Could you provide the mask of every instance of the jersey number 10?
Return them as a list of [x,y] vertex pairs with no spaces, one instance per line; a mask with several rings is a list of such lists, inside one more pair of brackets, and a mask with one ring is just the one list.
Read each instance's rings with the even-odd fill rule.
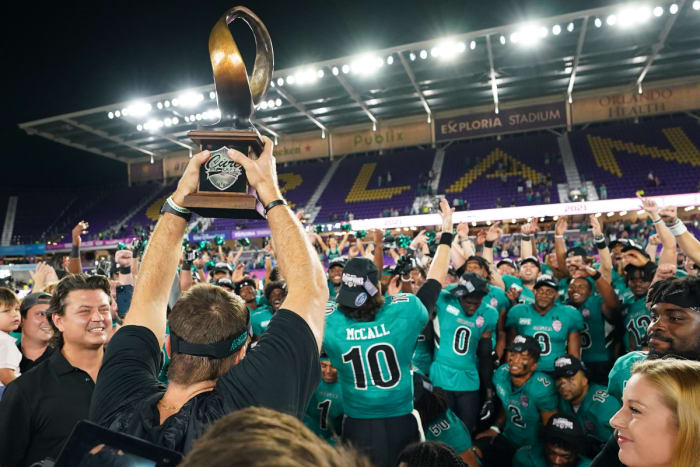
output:
[[[398,362],[395,350],[390,344],[384,343],[380,343],[370,346],[367,350],[365,356],[366,366],[363,361],[360,346],[354,346],[346,353],[342,356],[343,362],[351,364],[354,375],[356,389],[364,390],[368,387],[366,367],[369,366],[369,372],[373,385],[383,389],[388,389],[397,385],[401,377],[401,373]],[[380,364],[380,356],[383,360],[388,373],[384,375]]]

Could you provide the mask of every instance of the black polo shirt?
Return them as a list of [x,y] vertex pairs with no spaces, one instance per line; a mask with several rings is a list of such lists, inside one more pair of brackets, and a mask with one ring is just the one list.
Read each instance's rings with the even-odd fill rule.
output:
[[26,466],[49,457],[56,458],[76,423],[80,420],[88,418],[89,406],[93,390],[95,385],[88,373],[72,366],[60,351],[55,351],[49,358],[12,382],[8,385],[0,401],[0,464],[4,467]]
[[49,358],[53,353],[55,349],[53,347],[47,346],[44,352],[40,357],[35,360],[28,359],[23,353],[21,343],[17,343],[17,347],[22,354],[22,358],[19,366],[21,375],[27,372],[34,367],[38,365]]
[[162,363],[161,350],[153,332],[145,327],[131,325],[122,327],[114,334],[106,351],[91,404],[90,420],[112,430],[136,436],[163,447],[185,453],[191,450],[193,443],[213,422],[233,411],[252,406],[261,406],[293,415],[300,419],[304,416],[310,399],[320,380],[320,368],[319,353],[315,338],[307,323],[297,314],[283,308],[276,313],[255,347],[249,350],[242,360],[219,378],[214,390],[201,393],[189,400],[179,411],[160,424],[160,415],[157,404],[167,390],[157,379]]

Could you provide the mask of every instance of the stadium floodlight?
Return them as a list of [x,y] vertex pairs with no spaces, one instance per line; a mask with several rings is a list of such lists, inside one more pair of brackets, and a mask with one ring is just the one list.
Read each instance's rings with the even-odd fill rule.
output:
[[150,164],[154,164],[154,157],[152,154],[150,157]]
[[325,129],[322,128],[322,132],[321,136],[323,140],[324,139],[326,138]]
[[548,35],[549,29],[543,26],[539,28],[538,33],[538,34],[540,38],[544,38]]
[[636,213],[637,215],[641,215],[645,213],[645,210],[641,209],[642,210],[638,210]]
[[263,99],[263,101],[259,103],[259,105],[260,109],[265,110],[268,108],[267,101],[264,101]]
[[606,22],[609,26],[614,26],[616,23],[617,22],[617,18],[615,14],[612,14],[607,17]]
[[187,124],[188,122],[189,124],[190,120],[189,116],[185,116],[184,119]]
[[143,126],[142,124],[138,124],[136,128],[137,128],[137,131],[141,132],[143,130]]
[[[352,61],[350,67],[353,73],[358,74],[370,74],[375,72],[379,67],[383,66],[384,61],[380,58],[371,54],[363,54]],[[427,57],[427,51],[426,54]]]
[[569,32],[573,32],[575,27],[574,23],[572,22],[570,22],[567,26],[567,31]]
[[122,108],[121,112],[122,114],[122,116],[127,116],[129,113],[127,108]]
[[325,73],[323,69],[318,69],[316,73],[317,78],[320,79],[324,77]]
[[[512,40],[515,38],[517,42],[518,42],[524,45],[531,45],[538,41],[539,39],[543,37],[542,32],[543,30],[547,34],[547,28],[541,27],[537,27],[533,25],[526,25],[518,31],[511,35],[511,42],[516,42]],[[505,43],[502,39],[501,44]]]
[[275,98],[275,105],[276,107],[280,107],[282,105],[282,101],[281,98],[277,98],[276,100]]
[[215,91],[210,91],[209,94],[209,98],[212,100],[216,98],[216,94]]
[[[186,108],[190,108],[194,107],[200,103],[204,98],[202,94],[198,92],[190,91],[185,91],[178,96],[178,101],[179,105]],[[167,108],[167,100],[165,103]]]
[[141,117],[147,114],[151,111],[151,104],[143,101],[134,101],[128,105],[127,110],[129,115],[137,117]]
[[200,121],[202,118],[202,114],[199,113],[195,115],[195,119],[198,121]]
[[426,59],[428,55],[427,51],[424,49],[420,51],[419,55],[421,59]]
[[594,23],[594,24],[596,28],[600,28],[602,25],[602,20],[599,18],[595,18]]
[[608,212],[607,215],[607,217],[611,217],[616,213],[612,212]]
[[388,65],[392,65],[394,61],[394,59],[393,55],[389,55],[386,59],[386,64]]
[[161,102],[157,102],[156,106],[159,110],[162,109],[163,109],[163,103]]
[[415,61],[416,60],[416,56],[412,51],[409,55],[409,57],[411,61]]
[[470,43],[470,50],[474,50],[476,47],[476,41],[474,40],[473,39]]
[[350,65],[346,64],[344,64],[341,69],[344,74],[348,74],[350,71]]
[[288,75],[286,79],[286,84],[290,84],[288,85],[294,84],[295,80],[295,76],[291,75]]
[[149,119],[143,126],[143,128],[147,130],[152,132],[157,130],[162,124],[163,123],[158,120],[152,119]]
[[647,7],[646,6],[642,6],[642,7],[637,8],[635,13],[635,18],[638,23],[643,23],[649,20],[652,14],[651,10]]
[[277,85],[281,87],[282,86],[284,85],[284,78],[281,77],[277,79]]
[[171,104],[169,100],[165,100],[163,104],[165,108],[169,108]]
[[692,8],[697,11],[700,10],[700,0],[694,0],[692,4]]
[[561,26],[557,24],[552,27],[552,34],[555,35],[559,35],[561,32]]
[[376,121],[373,121],[372,127],[372,131],[375,132],[376,132],[377,128],[376,123]]
[[693,206],[688,206],[684,208],[684,211],[687,212],[692,210],[696,208]]
[[539,220],[540,222],[544,222],[545,220],[545,218],[544,217],[540,217]]
[[553,216],[552,220],[553,219],[555,221],[557,221],[559,218],[559,216]]
[[671,15],[675,15],[678,11],[679,8],[677,4],[676,3],[672,3],[669,8],[669,12]]
[[194,122],[196,120],[196,116],[194,114],[190,114],[189,118],[191,122]]
[[177,98],[173,98],[171,102],[173,107],[177,107],[179,104],[179,99]]
[[516,31],[512,33],[511,32],[510,39],[511,43],[517,44],[518,43],[520,38],[519,33],[520,32]]
[[659,17],[662,16],[664,11],[662,7],[660,6],[658,6],[653,9],[653,14],[655,17]]
[[446,40],[441,42],[436,46],[431,49],[431,55],[436,58],[438,57],[442,59],[448,59],[452,58],[456,55],[465,51],[466,47],[464,43],[451,40]]
[[619,213],[620,216],[625,216],[627,213],[627,211],[622,211],[620,212]]
[[598,212],[600,213],[596,213],[595,216],[597,218],[601,217],[602,215],[602,213]]
[[333,66],[331,71],[334,76],[337,76],[339,74],[339,70],[337,66]]
[[501,44],[504,45],[506,44],[506,37],[503,35],[501,35],[499,39]]
[[273,99],[269,99],[267,102],[267,107],[271,109],[275,107],[275,101]]
[[164,120],[165,127],[166,126],[170,127],[172,123],[171,118],[167,117]]
[[179,121],[178,117],[173,117],[172,119],[172,123],[173,125],[177,125],[179,122]]
[[110,111],[109,113],[108,111],[108,115],[107,113],[109,119],[113,119],[114,117],[114,113]]
[[122,117],[121,116],[121,112],[118,110],[117,110],[114,112],[114,116],[118,118]]
[[567,66],[566,68],[565,66],[564,73],[568,75],[571,74],[572,70],[572,67],[571,66]]

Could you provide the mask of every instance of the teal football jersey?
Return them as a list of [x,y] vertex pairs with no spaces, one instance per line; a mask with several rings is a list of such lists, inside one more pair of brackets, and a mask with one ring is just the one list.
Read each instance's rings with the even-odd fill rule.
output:
[[631,376],[631,368],[637,361],[646,359],[648,354],[647,352],[642,352],[635,351],[626,354],[617,359],[612,369],[609,374],[609,379],[607,391],[610,395],[614,396],[618,401],[622,401],[623,390]]
[[341,433],[343,415],[342,392],[339,382],[331,383],[327,383],[321,380],[319,385],[311,397],[308,408],[303,420],[305,425],[321,438],[334,445],[336,441],[336,436],[339,437]]
[[584,321],[584,326],[581,332],[581,339],[582,359],[584,363],[601,362],[612,362],[614,355],[613,343],[614,337],[614,326],[607,321],[603,313],[603,300],[600,295],[594,294],[589,297],[578,309]]
[[614,397],[610,396],[604,387],[596,384],[591,384],[582,402],[577,411],[574,411],[570,402],[560,398],[559,411],[574,417],[584,429],[586,435],[594,438],[600,442],[605,443],[610,437],[614,431],[609,422],[612,417],[621,407],[621,403]]
[[354,418],[385,418],[405,415],[413,411],[413,385],[410,367],[418,336],[428,320],[428,313],[425,307],[414,294],[397,294],[392,296],[377,313],[372,321],[360,322],[347,317],[337,309],[337,303],[328,302],[324,346],[333,366],[338,369],[339,380],[342,387],[344,410],[347,415]]
[[611,284],[613,288],[617,290],[621,290],[626,288],[626,284],[624,279],[613,267],[611,275]]
[[493,382],[498,396],[506,413],[506,422],[502,435],[517,447],[536,444],[542,427],[541,412],[556,411],[558,403],[558,394],[553,380],[546,374],[538,371],[534,372],[524,385],[516,388],[512,385],[508,364],[503,364],[494,372]]
[[[517,450],[513,458],[513,467],[549,467],[549,464],[546,459],[544,451],[544,447],[541,443],[536,445],[523,447]],[[573,467],[589,467],[592,461],[588,458],[580,456],[578,461]]]
[[273,315],[271,307],[267,306],[260,306],[250,315],[251,324],[253,329],[253,333],[255,336],[259,336],[263,334],[266,330]]
[[506,291],[510,289],[514,283],[523,289],[522,290],[518,299],[519,303],[532,304],[535,300],[533,291],[523,285],[522,281],[520,278],[510,275],[503,275],[502,278],[505,284]]
[[338,290],[337,290],[335,285],[332,283],[330,279],[327,279],[327,284],[329,292],[329,296],[330,300],[335,300],[337,296]]
[[503,290],[490,284],[489,285],[489,294],[484,298],[483,302],[491,306],[500,312],[508,309],[511,305],[510,301]]
[[538,365],[538,371],[553,372],[554,368],[554,360],[558,357],[567,353],[567,342],[569,333],[582,331],[584,327],[583,319],[579,311],[569,305],[556,304],[543,316],[536,311],[533,305],[527,304],[515,305],[508,313],[505,328],[515,328],[518,334],[528,335],[537,339],[541,347],[541,353]]
[[426,338],[421,331],[420,333],[412,359],[412,363],[414,367],[421,371],[422,374],[429,376],[430,372],[430,367],[433,361],[433,355],[430,346],[433,344],[426,341]]
[[436,441],[445,443],[453,449],[458,455],[466,451],[472,447],[472,440],[468,430],[462,421],[448,408],[445,412],[431,423],[423,425],[426,441]]
[[642,343],[646,341],[647,329],[651,321],[651,315],[646,305],[646,297],[633,298],[633,301],[624,305],[622,309],[623,323],[625,331],[623,341],[626,352],[633,351],[637,351],[642,349]]
[[461,306],[460,300],[448,292],[442,291],[439,296],[436,307],[437,313],[434,323],[436,330],[435,355],[430,370],[431,379],[434,385],[450,391],[474,391],[479,389],[480,385],[478,370],[477,347],[482,334],[495,331],[498,320],[498,313],[496,309],[482,301],[482,303],[472,316],[468,316]]

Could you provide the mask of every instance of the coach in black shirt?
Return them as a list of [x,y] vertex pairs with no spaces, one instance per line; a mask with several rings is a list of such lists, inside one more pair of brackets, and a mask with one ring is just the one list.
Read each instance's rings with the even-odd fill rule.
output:
[[174,194],[167,200],[141,265],[130,308],[123,327],[115,333],[106,352],[91,404],[90,419],[106,427],[140,437],[165,447],[186,452],[211,423],[232,411],[249,406],[262,406],[302,417],[320,378],[319,350],[323,337],[325,306],[328,295],[323,269],[298,220],[282,199],[278,186],[271,141],[265,137],[265,148],[259,159],[252,160],[237,152],[229,150],[229,156],[245,168],[248,180],[266,209],[279,266],[288,284],[287,297],[256,347],[247,354],[249,315],[243,299],[219,287],[203,283],[193,287],[176,302],[169,316],[170,338],[165,345],[171,356],[167,389],[158,383],[157,377],[161,364],[161,348],[164,342],[169,289],[181,255],[181,243],[190,214],[183,206],[184,197],[197,189],[200,167],[209,157],[207,150],[192,158]]
[[48,310],[53,328],[56,349],[50,357],[19,377],[8,385],[0,402],[0,467],[26,466],[49,457],[56,458],[76,423],[87,417],[91,398],[111,324],[109,280],[101,276],[66,275],[58,284]]

